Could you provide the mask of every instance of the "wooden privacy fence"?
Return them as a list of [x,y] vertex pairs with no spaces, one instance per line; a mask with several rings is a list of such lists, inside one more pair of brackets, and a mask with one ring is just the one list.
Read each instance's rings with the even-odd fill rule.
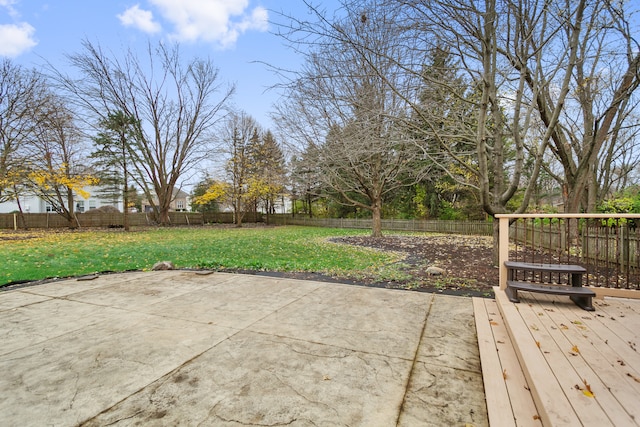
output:
[[[390,231],[400,231],[429,232],[455,234],[470,235],[492,235],[493,229],[493,223],[488,221],[458,221],[424,220],[382,219],[382,229]],[[271,215],[270,222],[280,225],[295,225],[337,228],[368,229],[372,229],[372,219],[320,218],[292,217],[291,215]]]
[[[0,229],[45,228],[65,228],[69,226],[68,221],[60,215],[53,213],[46,213],[36,214],[30,213],[23,216],[16,214],[0,214]],[[234,214],[229,212],[213,213],[178,212],[169,212],[170,225],[202,225],[208,223],[226,223],[230,224],[234,222]],[[96,213],[88,212],[76,214],[81,227],[96,227],[100,228],[111,227],[122,227],[124,215],[120,213]],[[151,213],[129,213],[129,226],[148,226],[156,224]],[[244,213],[243,222],[263,222],[262,213]]]

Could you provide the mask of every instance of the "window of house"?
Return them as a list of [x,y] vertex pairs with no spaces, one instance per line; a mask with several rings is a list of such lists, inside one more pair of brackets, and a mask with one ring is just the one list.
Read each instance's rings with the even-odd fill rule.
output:
[[179,210],[183,210],[185,209],[184,202],[183,200],[177,200],[176,203],[176,209]]
[[96,209],[97,205],[96,204],[96,200],[94,200],[90,199],[89,202],[89,210]]
[[76,204],[76,212],[77,212],[81,213],[85,211],[85,202],[83,201],[77,201]]

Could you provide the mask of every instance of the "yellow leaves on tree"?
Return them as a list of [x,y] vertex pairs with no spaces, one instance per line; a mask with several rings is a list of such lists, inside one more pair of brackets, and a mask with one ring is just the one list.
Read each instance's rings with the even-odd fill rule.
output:
[[191,202],[195,204],[204,205],[211,202],[218,201],[225,197],[229,194],[231,189],[229,184],[220,181],[216,181],[208,188],[207,188],[206,192],[200,196],[195,197]]
[[68,175],[66,166],[59,167],[61,168],[50,170],[40,170],[34,171],[29,174],[29,178],[41,188],[45,190],[59,186],[63,186],[70,189],[84,199],[88,199],[91,195],[84,188],[88,186],[95,185],[100,181],[96,177],[89,175]]
[[248,180],[247,192],[246,193],[248,198],[255,200],[263,197],[277,195],[282,191],[282,186],[276,183],[270,182],[266,179],[261,178],[257,177],[253,177]]

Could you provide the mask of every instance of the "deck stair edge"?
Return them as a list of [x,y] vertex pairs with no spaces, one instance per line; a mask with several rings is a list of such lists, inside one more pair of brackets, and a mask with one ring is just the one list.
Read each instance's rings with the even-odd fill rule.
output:
[[544,356],[542,351],[530,325],[528,325],[520,314],[518,304],[510,302],[505,292],[496,287],[494,291],[497,304],[502,315],[506,319],[505,323],[510,338],[527,381],[530,386],[532,396],[544,426],[582,426],[583,424],[567,394],[568,391],[563,389],[556,375]]
[[486,402],[490,426],[494,427],[531,426],[540,427],[542,423],[525,377],[510,339],[504,322],[495,300],[482,298],[473,298],[474,311],[483,378],[485,385]]

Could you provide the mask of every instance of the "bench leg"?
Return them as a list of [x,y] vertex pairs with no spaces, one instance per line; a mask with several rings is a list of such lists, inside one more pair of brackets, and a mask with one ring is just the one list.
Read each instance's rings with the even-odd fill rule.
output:
[[595,310],[592,304],[592,297],[579,296],[571,295],[570,298],[576,305],[584,310],[589,311],[595,311]]
[[505,289],[505,292],[510,302],[516,303],[520,303],[517,293],[517,289],[510,288],[508,285]]

